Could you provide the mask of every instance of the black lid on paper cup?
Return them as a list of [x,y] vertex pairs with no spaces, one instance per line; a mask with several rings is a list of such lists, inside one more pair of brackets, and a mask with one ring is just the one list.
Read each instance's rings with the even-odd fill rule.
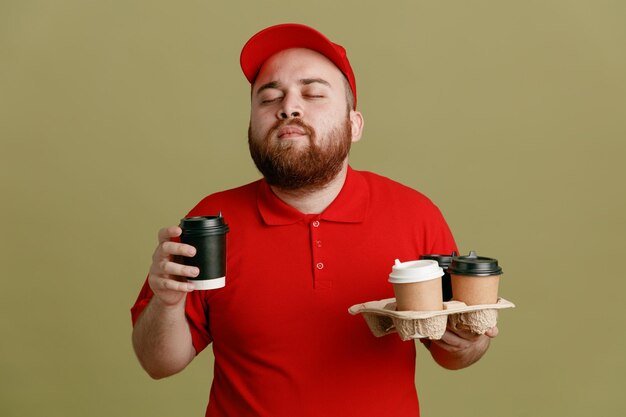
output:
[[422,255],[421,254],[420,259],[425,260],[434,260],[438,262],[439,266],[443,268],[444,270],[448,268],[452,261],[453,257],[457,256],[456,252],[452,252],[452,254],[450,255],[438,254],[428,254]]
[[224,222],[224,218],[220,212],[217,216],[198,216],[188,217],[181,219],[180,226],[183,231],[183,234],[188,235],[202,236],[219,235],[228,233],[229,229],[228,225]]
[[457,275],[470,276],[485,276],[502,275],[502,268],[499,267],[497,259],[479,256],[472,250],[469,255],[453,257],[452,261],[448,269],[448,273]]

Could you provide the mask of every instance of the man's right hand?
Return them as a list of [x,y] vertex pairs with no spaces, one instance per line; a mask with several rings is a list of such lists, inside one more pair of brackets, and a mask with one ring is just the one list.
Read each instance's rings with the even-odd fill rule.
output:
[[192,361],[196,353],[194,348],[188,323],[185,316],[185,305],[186,295],[194,289],[193,284],[187,283],[185,278],[198,276],[198,268],[182,265],[174,261],[179,256],[195,256],[196,250],[191,246],[170,240],[179,236],[183,232],[178,226],[160,229],[158,236],[159,243],[153,255],[153,259],[148,278],[148,283],[154,294],[150,302],[143,311],[135,324],[132,337],[134,349],[143,368],[155,379],[166,377],[181,371]]
[[176,257],[182,256],[193,257],[196,253],[196,249],[192,246],[185,244],[171,241],[171,238],[179,237],[182,233],[182,229],[177,226],[170,226],[159,230],[158,235],[158,245],[153,254],[148,280],[150,287],[155,295],[162,304],[166,306],[175,306],[182,303],[188,293],[194,290],[193,284],[186,282],[186,277],[196,277],[199,273],[198,268],[191,266],[186,266],[175,262]]

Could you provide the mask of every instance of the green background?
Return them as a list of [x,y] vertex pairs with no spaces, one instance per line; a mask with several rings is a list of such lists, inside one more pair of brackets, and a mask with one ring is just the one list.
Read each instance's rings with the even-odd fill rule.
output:
[[364,139],[353,148],[351,159],[354,168],[375,171],[423,191],[441,207],[463,252],[471,250],[498,258],[505,270],[500,294],[518,305],[499,314],[500,335],[485,358],[471,368],[453,373],[437,367],[424,349],[419,348],[416,380],[424,416],[618,416],[625,408],[626,343],[623,328],[625,282],[621,256],[625,234],[626,78],[626,3],[619,1],[319,1],[304,3],[277,1],[62,1],[0,0],[0,168],[1,172],[0,407],[1,416],[203,416],[212,374],[210,348],[179,375],[155,382],[140,369],[130,345],[130,308],[148,270],[158,228],[175,223],[204,195],[258,178],[248,155],[246,139],[250,89],[238,67],[239,49],[254,32],[272,24],[291,21],[312,25],[346,47],[357,75],[359,106],[366,120]]

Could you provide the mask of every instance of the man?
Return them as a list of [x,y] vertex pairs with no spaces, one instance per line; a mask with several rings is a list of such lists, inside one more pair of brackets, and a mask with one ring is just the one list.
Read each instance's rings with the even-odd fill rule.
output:
[[[347,314],[352,304],[394,296],[387,279],[394,259],[411,260],[427,253],[450,253],[458,249],[440,211],[424,195],[378,175],[353,170],[348,164],[349,146],[361,138],[364,117],[356,109],[356,82],[344,49],[308,26],[289,24],[267,28],[250,39],[241,52],[241,66],[252,87],[249,133],[250,153],[264,179],[241,187],[207,196],[188,215],[214,215],[221,211],[230,226],[226,287],[217,290],[197,291],[184,278],[197,276],[199,270],[173,262],[174,256],[194,256],[195,248],[177,242],[182,231],[177,227],[161,228],[149,276],[132,311],[134,325],[133,342],[140,363],[153,378],[163,378],[181,371],[203,349],[212,342],[215,360],[213,381],[206,416],[418,416],[419,410],[414,381],[416,345],[393,336],[374,338],[362,319]],[[449,369],[465,368],[480,358],[497,332],[496,328],[481,336],[448,329],[442,340],[424,343],[437,363]]]

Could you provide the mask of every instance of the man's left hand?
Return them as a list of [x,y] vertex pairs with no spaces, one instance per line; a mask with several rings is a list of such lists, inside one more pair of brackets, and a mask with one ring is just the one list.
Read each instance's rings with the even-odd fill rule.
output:
[[453,328],[450,325],[440,340],[426,340],[421,342],[430,350],[432,356],[438,364],[447,369],[461,369],[471,365],[480,359],[488,349],[491,339],[496,337],[499,331],[497,326],[487,330],[485,334],[477,334],[467,330]]

